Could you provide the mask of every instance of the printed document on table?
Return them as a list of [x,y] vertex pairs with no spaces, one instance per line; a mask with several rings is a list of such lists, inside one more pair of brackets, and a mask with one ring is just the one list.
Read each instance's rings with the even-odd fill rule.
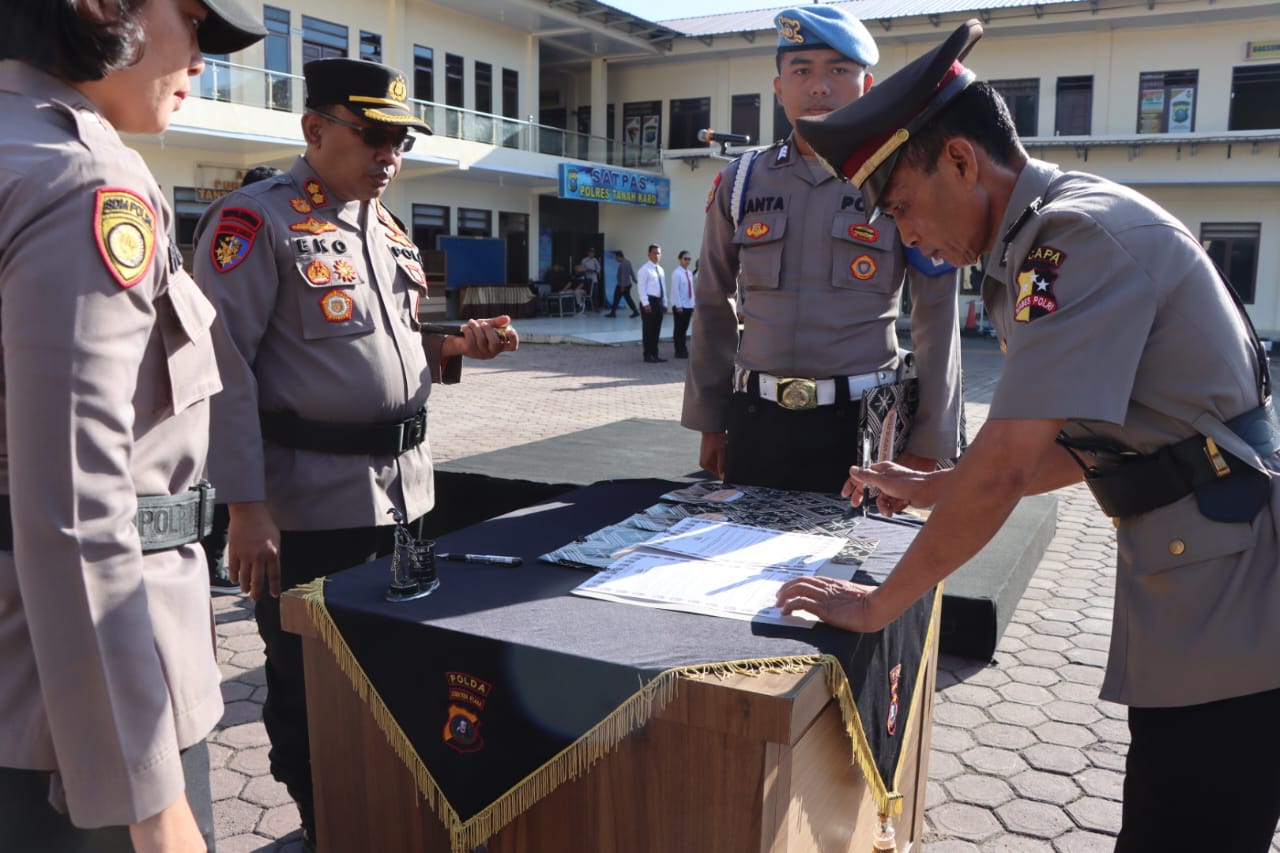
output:
[[837,537],[775,530],[720,520],[709,520],[691,517],[679,521],[663,533],[641,543],[640,548],[706,560],[797,570],[809,575],[839,552],[845,543]]
[[840,538],[771,530],[733,523],[689,518],[641,545],[573,590],[577,595],[622,603],[750,621],[810,627],[817,620],[809,614],[784,615],[775,605],[778,590],[786,581],[814,574],[819,567],[839,552],[843,544]]

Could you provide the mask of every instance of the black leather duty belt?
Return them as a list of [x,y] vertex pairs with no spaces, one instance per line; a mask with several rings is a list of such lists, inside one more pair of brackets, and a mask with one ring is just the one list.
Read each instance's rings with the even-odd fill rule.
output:
[[[1146,454],[1124,453],[1119,463],[1100,468],[1085,467],[1085,480],[1104,512],[1115,519],[1150,512],[1195,492],[1202,515],[1217,521],[1240,522],[1251,520],[1265,503],[1270,493],[1268,477],[1216,444],[1211,438],[1196,435]],[[1268,403],[1224,423],[1264,458],[1280,451],[1280,421],[1272,405]],[[1060,437],[1059,442],[1071,450],[1108,451],[1112,448],[1092,446],[1088,440],[1081,441]]]
[[289,448],[325,453],[349,455],[399,455],[422,444],[427,438],[427,416],[425,406],[412,416],[397,422],[377,424],[348,424],[311,420],[286,412],[259,412],[263,438]]
[[[212,532],[215,494],[214,488],[206,481],[202,481],[185,493],[171,496],[150,496],[138,498],[134,524],[139,533],[142,551],[146,553],[167,550],[198,541]],[[0,551],[13,551],[13,534],[9,495],[0,495]]]

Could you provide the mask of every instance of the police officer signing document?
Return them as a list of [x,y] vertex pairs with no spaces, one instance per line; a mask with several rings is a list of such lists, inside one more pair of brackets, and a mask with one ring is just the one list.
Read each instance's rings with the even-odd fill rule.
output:
[[204,67],[202,53],[238,52],[266,35],[260,21],[232,0],[3,0],[0,14],[0,410],[0,851],[102,853],[203,851],[215,844],[206,738],[223,714],[206,564],[199,540],[212,515],[212,494],[203,482],[209,427],[209,399],[221,389],[210,333],[214,310],[185,271],[169,236],[173,218],[164,194],[141,157],[121,141],[120,133],[163,133]]
[[1026,156],[1002,98],[960,63],[983,31],[971,20],[940,46],[901,70],[861,101],[801,128],[821,156],[862,189],[863,196],[895,224],[904,242],[959,266],[986,257],[983,299],[1007,353],[987,422],[955,469],[922,475],[887,463],[852,470],[846,490],[857,504],[863,484],[873,485],[934,512],[889,578],[874,590],[831,579],[801,580],[782,587],[779,601],[787,611],[804,609],[848,630],[875,631],[971,556],[994,535],[1022,496],[1085,480],[1118,528],[1114,622],[1102,698],[1129,705],[1130,744],[1118,850],[1130,853],[1219,849],[1242,853],[1266,852],[1280,819],[1280,503],[1280,439],[1265,356],[1242,307],[1193,234],[1168,212],[1134,191],[1086,173],[1068,172]]
[[[912,336],[920,380],[918,413],[900,462],[923,471],[956,454],[961,429],[956,273],[921,257],[909,265],[892,221],[869,224],[861,194],[823,169],[802,135],[795,133],[764,151],[750,153],[725,167],[715,179],[708,202],[693,316],[693,335],[681,423],[703,433],[700,462],[707,471],[737,484],[836,492],[844,481],[844,471],[861,458],[860,403],[864,391],[897,380],[899,357],[895,327],[904,281],[910,286]],[[878,49],[864,26],[840,8],[825,5],[784,10],[774,18],[778,33],[776,93],[790,120],[826,113],[850,103],[873,89],[869,67],[878,60]],[[731,299],[742,287],[744,324],[741,341]]]
[[214,402],[209,469],[230,509],[228,567],[257,603],[257,621],[266,645],[268,695],[264,707],[273,775],[285,783],[298,805],[308,839],[315,837],[300,641],[279,629],[279,590],[391,552],[394,542],[391,508],[417,524],[434,503],[425,409],[433,382],[457,382],[463,357],[486,358],[517,348],[518,338],[507,317],[468,322],[456,338],[422,333],[417,310],[428,289],[418,249],[379,201],[415,139],[409,131],[431,132],[408,108],[406,80],[396,69],[365,61],[326,59],[306,64],[305,152],[286,174],[232,192],[206,213],[197,229],[196,277],[216,306],[222,332],[217,351],[226,389]]

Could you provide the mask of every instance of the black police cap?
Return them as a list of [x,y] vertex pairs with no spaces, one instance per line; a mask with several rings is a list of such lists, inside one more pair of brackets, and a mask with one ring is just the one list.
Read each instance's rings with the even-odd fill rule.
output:
[[197,32],[198,45],[204,54],[224,54],[244,49],[266,36],[267,30],[249,11],[236,0],[202,0],[209,13]]
[[414,114],[407,102],[407,85],[404,75],[395,68],[369,61],[340,58],[312,60],[303,67],[306,86],[306,107],[312,109],[335,105],[341,105],[373,122],[413,128],[427,134],[432,134],[431,128]]
[[798,118],[797,130],[827,167],[859,187],[869,210],[874,210],[898,160],[901,146],[942,108],[974,81],[975,75],[960,63],[983,34],[982,24],[973,18],[955,30],[947,40],[878,84],[856,101],[825,115]]

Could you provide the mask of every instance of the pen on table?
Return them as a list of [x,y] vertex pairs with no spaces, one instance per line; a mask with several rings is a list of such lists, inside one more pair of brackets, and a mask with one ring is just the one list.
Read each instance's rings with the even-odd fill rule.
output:
[[499,566],[516,567],[522,565],[522,558],[517,556],[511,556],[459,553],[437,553],[434,557],[438,560],[448,560],[458,562]]

